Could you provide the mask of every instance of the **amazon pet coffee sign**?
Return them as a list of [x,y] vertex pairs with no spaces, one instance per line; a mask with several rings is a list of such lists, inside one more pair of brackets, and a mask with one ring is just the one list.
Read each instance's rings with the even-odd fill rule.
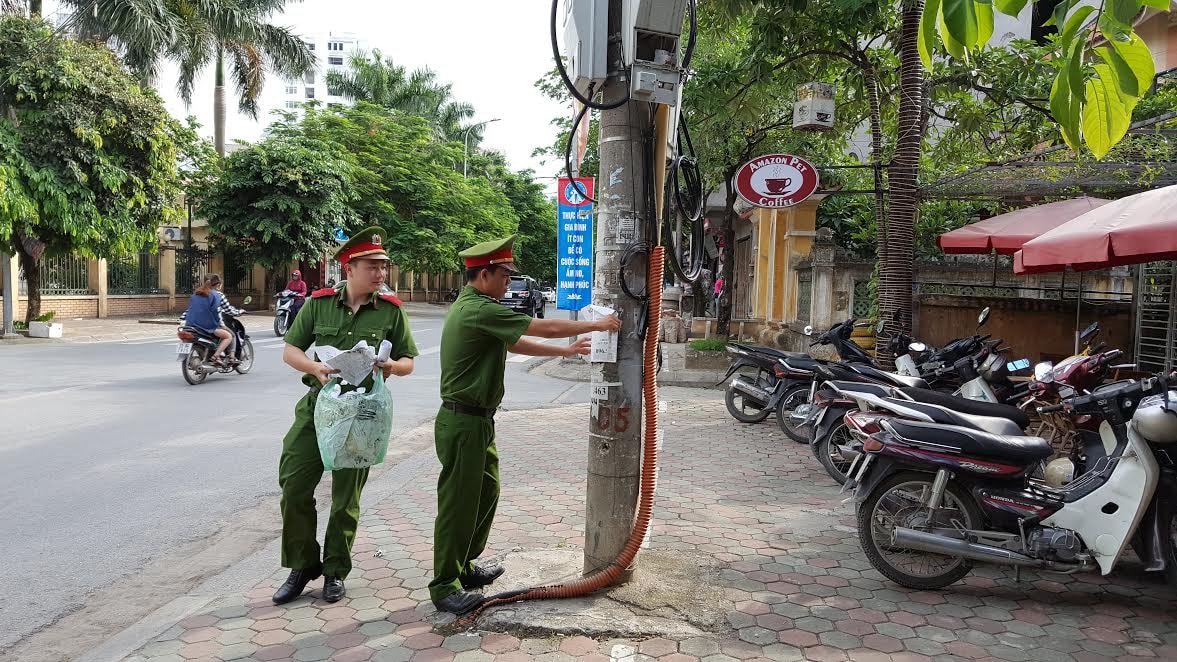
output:
[[751,205],[767,208],[782,208],[796,205],[809,197],[817,190],[820,180],[818,172],[809,162],[797,156],[786,154],[770,154],[757,157],[742,166],[735,176],[735,187],[738,195]]

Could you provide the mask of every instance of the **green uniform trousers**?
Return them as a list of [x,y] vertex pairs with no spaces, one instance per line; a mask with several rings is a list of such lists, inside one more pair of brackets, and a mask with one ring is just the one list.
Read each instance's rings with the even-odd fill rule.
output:
[[492,526],[500,492],[498,460],[493,419],[457,413],[442,407],[435,420],[435,448],[442,467],[438,482],[438,510],[434,534],[434,579],[429,585],[431,599],[435,601],[462,589],[461,578],[474,571],[473,561],[484,551]]
[[281,561],[283,566],[294,569],[320,569],[324,575],[345,578],[352,567],[351,550],[356,534],[360,510],[360,495],[369,473],[368,469],[340,469],[332,472],[332,497],[330,514],[326,530],[320,566],[320,548],[316,539],[317,525],[317,511],[314,493],[324,471],[315,433],[313,416],[318,389],[309,393],[296,404],[294,422],[283,441],[283,449],[279,465],[279,484],[282,490],[281,509],[283,524]]

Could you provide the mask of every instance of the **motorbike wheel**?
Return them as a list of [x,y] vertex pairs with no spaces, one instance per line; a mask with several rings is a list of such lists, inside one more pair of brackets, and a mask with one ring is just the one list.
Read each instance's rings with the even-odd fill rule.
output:
[[276,337],[283,337],[288,330],[287,315],[283,313],[280,313],[275,316],[273,329]]
[[203,371],[199,367],[204,363],[204,355],[203,348],[198,345],[194,345],[185,359],[180,362],[182,374],[186,382],[191,385],[198,385],[204,382],[207,377],[208,373]]
[[240,363],[233,367],[238,374],[247,374],[252,368],[254,361],[254,349],[251,341],[247,339],[242,346]]
[[730,383],[725,392],[725,403],[729,412],[733,418],[744,423],[758,423],[764,421],[772,411],[767,408],[762,409],[750,402],[746,401],[742,395],[735,392]]
[[812,430],[805,426],[794,425],[790,419],[791,414],[795,408],[808,402],[810,386],[806,384],[799,384],[788,388],[781,398],[776,408],[776,419],[781,430],[794,442],[806,444],[810,442],[813,434]]
[[844,484],[848,478],[847,473],[851,465],[851,461],[844,458],[841,453],[839,447],[853,443],[854,437],[845,422],[839,421],[837,425],[821,438],[816,440],[813,445],[813,451],[819,462],[831,477],[839,484]]
[[934,474],[907,471],[896,474],[877,487],[858,509],[858,530],[860,543],[871,565],[882,574],[901,586],[923,590],[939,589],[957,582],[970,572],[973,564],[967,559],[893,547],[891,542],[893,529],[897,526],[925,529],[929,527],[976,529],[981,527],[981,515],[971,496],[955,482],[948,481],[941,504],[933,517],[922,504],[932,488]]

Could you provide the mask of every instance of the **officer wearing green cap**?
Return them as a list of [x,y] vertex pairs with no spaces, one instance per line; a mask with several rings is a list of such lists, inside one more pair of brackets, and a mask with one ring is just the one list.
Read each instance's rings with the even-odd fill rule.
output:
[[[273,596],[273,603],[283,604],[300,596],[308,583],[321,575],[325,576],[322,597],[326,602],[336,602],[346,594],[343,580],[351,570],[351,550],[358,524],[360,495],[368,475],[368,469],[337,469],[332,472],[331,510],[320,558],[320,547],[316,539],[316,507],[314,491],[324,473],[314,427],[314,409],[319,390],[336,370],[307,356],[306,351],[312,344],[350,350],[362,339],[375,349],[387,338],[394,346],[388,361],[377,364],[386,380],[390,375],[405,376],[413,371],[413,358],[418,354],[401,302],[393,295],[380,293],[388,272],[388,257],[384,250],[382,228],[372,227],[358,232],[333,255],[341,263],[346,281],[340,287],[316,290],[298,313],[285,337],[283,361],[301,373],[310,390],[296,405],[294,422],[284,439],[279,468],[279,481],[282,491],[282,565],[292,569],[288,578]],[[371,388],[371,376],[366,384],[358,385]]]
[[439,610],[462,614],[481,604],[482,596],[469,590],[491,584],[504,570],[473,563],[485,549],[499,498],[498,456],[495,441],[494,414],[503,398],[506,352],[535,356],[575,356],[589,353],[588,337],[571,344],[546,344],[522,338],[526,335],[550,338],[567,338],[594,331],[616,331],[621,321],[613,315],[593,322],[534,318],[510,310],[498,302],[508,290],[511,275],[518,272],[513,261],[514,236],[480,243],[458,254],[465,262],[467,285],[450,308],[443,330],[440,349],[442,405],[435,420],[435,446],[442,468],[438,483],[438,512],[435,524],[434,577],[429,585],[430,597]]

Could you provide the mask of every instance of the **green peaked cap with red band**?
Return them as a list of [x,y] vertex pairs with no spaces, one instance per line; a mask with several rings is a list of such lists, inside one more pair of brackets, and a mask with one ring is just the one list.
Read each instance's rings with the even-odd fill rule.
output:
[[463,259],[466,269],[493,266],[501,266],[513,272],[519,272],[513,261],[514,257],[512,249],[516,234],[506,238],[491,240],[477,244],[460,252],[459,257]]
[[385,260],[389,259],[384,247],[385,229],[378,227],[368,227],[356,233],[338,249],[333,257],[345,266],[351,259],[376,259]]

